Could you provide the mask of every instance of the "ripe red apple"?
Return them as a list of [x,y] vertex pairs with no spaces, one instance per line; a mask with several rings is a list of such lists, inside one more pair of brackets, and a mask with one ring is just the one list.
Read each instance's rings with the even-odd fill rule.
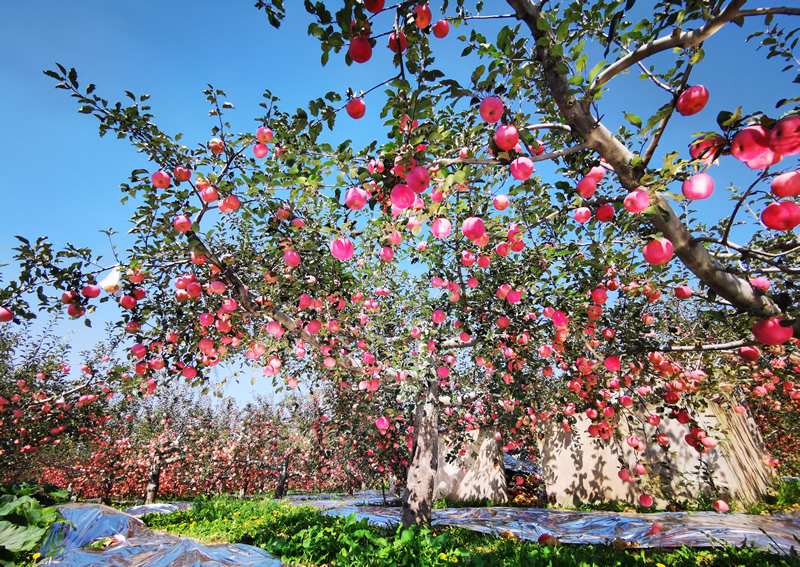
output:
[[372,47],[368,38],[362,37],[357,37],[352,39],[348,49],[348,53],[353,61],[359,63],[365,63],[372,57]]
[[202,189],[200,194],[201,198],[204,202],[209,203],[216,201],[218,198],[218,192],[215,187],[208,186]]
[[180,166],[175,167],[173,171],[173,175],[177,181],[183,182],[187,181],[191,178],[192,172],[187,167],[179,165]]
[[291,249],[287,249],[284,254],[284,260],[287,265],[291,267],[295,267],[299,265],[301,259],[299,253]]
[[661,265],[670,261],[674,254],[673,244],[667,239],[663,238],[658,238],[650,242],[643,248],[642,252],[645,260],[652,265]]
[[354,98],[349,101],[346,106],[346,110],[348,114],[351,118],[358,119],[362,118],[365,114],[365,110],[366,106],[364,100],[361,98]]
[[209,142],[209,148],[213,154],[219,154],[224,152],[225,146],[222,140],[218,138],[212,138]]
[[77,300],[79,296],[76,291],[66,291],[62,293],[61,299],[62,303],[67,304],[67,305],[73,303]]
[[800,153],[800,115],[793,115],[782,119],[774,126],[770,132],[769,139],[769,146],[771,150],[777,154],[788,155],[792,155]]
[[602,205],[596,210],[595,215],[598,221],[603,222],[607,222],[613,219],[615,215],[615,211],[614,207],[609,203],[607,203]]
[[414,166],[409,169],[406,178],[406,182],[413,192],[418,194],[424,192],[430,184],[430,174],[427,168],[423,166]]
[[160,170],[151,175],[151,180],[154,187],[162,189],[169,187],[171,180],[169,174],[162,170]]
[[263,144],[270,143],[273,139],[273,132],[270,128],[265,126],[262,126],[257,129],[256,133],[256,137],[259,142]]
[[632,213],[638,213],[644,211],[650,205],[650,197],[646,190],[637,189],[630,192],[625,198],[623,204],[625,209]]
[[767,206],[762,213],[761,218],[762,223],[773,230],[786,231],[791,230],[800,223],[800,207],[793,201],[781,201],[774,202]]
[[85,310],[82,306],[74,304],[70,304],[67,309],[68,315],[72,317],[79,317],[85,314]]
[[692,176],[691,178],[683,182],[682,187],[682,192],[687,199],[694,200],[706,199],[714,192],[714,182],[712,177],[705,173],[701,173]]
[[709,98],[709,91],[702,85],[695,85],[685,90],[680,96],[676,104],[676,109],[681,115],[686,116],[692,115],[701,111],[707,103]]
[[733,156],[742,161],[747,162],[758,158],[768,151],[770,151],[768,143],[769,135],[766,129],[761,125],[747,127],[736,134],[732,141],[731,148],[731,152]]
[[682,299],[687,299],[692,296],[693,292],[692,288],[688,285],[684,285],[675,288],[674,293],[677,298]]
[[368,196],[366,191],[359,187],[352,187],[345,193],[345,205],[352,210],[361,210],[367,203]]
[[388,44],[389,49],[395,53],[400,53],[406,50],[407,44],[407,39],[405,34],[401,31],[399,32],[392,32],[389,37]]
[[739,348],[738,351],[739,356],[744,359],[750,361],[755,361],[759,359],[761,355],[760,351],[757,347],[753,346],[745,346]]
[[354,244],[347,238],[341,237],[331,242],[330,247],[331,254],[336,258],[340,260],[347,260],[353,257],[354,251]]
[[519,141],[519,137],[517,129],[514,125],[502,124],[497,127],[494,137],[494,140],[497,146],[502,150],[508,151],[514,148]]
[[752,327],[753,334],[756,340],[764,344],[775,346],[783,344],[793,337],[793,329],[791,326],[787,327],[780,326],[780,322],[784,319],[779,317],[775,317],[756,322]]
[[439,20],[433,27],[433,33],[435,37],[439,38],[443,38],[447,36],[449,32],[450,26],[448,20]]
[[184,215],[179,215],[174,219],[173,224],[176,229],[180,232],[186,232],[190,230],[192,225],[191,220]]
[[367,10],[372,13],[377,13],[383,10],[384,6],[385,0],[364,0],[364,5]]
[[718,134],[714,134],[710,139],[699,138],[693,142],[689,147],[689,151],[692,158],[698,159],[704,163],[712,163],[720,154],[727,143],[724,137]]
[[13,320],[14,315],[13,314],[9,309],[4,307],[0,307],[0,322],[8,322],[12,320]]
[[771,185],[772,193],[779,197],[787,197],[800,195],[800,170],[793,170],[779,175],[772,180]]
[[730,508],[729,507],[728,503],[723,500],[715,500],[712,505],[715,510],[720,513],[724,513],[728,512]]
[[268,147],[264,144],[260,143],[256,143],[253,147],[253,153],[256,158],[260,159],[265,157],[269,152]]
[[499,195],[493,199],[493,204],[496,209],[500,211],[504,210],[508,207],[509,201],[507,195]]
[[577,222],[582,224],[588,222],[592,215],[591,210],[587,207],[580,207],[575,210],[574,214],[574,218]]
[[502,101],[497,97],[487,97],[480,103],[479,112],[483,120],[489,123],[495,123],[500,120],[504,111],[504,106]]
[[588,199],[592,197],[596,191],[597,187],[597,181],[596,177],[592,176],[586,176],[579,181],[576,187],[576,189],[581,196],[585,199]]
[[462,234],[470,240],[475,241],[482,237],[485,233],[485,225],[481,218],[475,217],[471,217],[466,219],[462,225]]
[[430,8],[427,4],[422,4],[415,7],[413,11],[415,16],[415,24],[418,28],[423,29],[430,25],[432,18],[432,14]]
[[120,306],[126,309],[132,309],[136,306],[137,302],[136,296],[128,295],[124,295],[120,300]]
[[515,159],[510,166],[510,171],[513,177],[518,180],[528,180],[534,170],[533,162],[527,156],[522,156]]
[[91,298],[95,298],[100,295],[101,287],[94,285],[87,285],[82,288],[81,293],[84,297]]

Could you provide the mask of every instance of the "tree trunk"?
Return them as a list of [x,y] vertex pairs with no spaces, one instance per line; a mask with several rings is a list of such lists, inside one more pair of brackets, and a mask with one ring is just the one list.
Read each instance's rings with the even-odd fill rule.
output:
[[155,451],[151,461],[145,495],[145,504],[151,504],[155,503],[159,488],[162,463],[161,455],[159,451]]
[[397,498],[397,479],[394,473],[389,473],[389,498]]
[[280,499],[284,497],[286,493],[286,487],[289,476],[289,466],[291,458],[290,456],[287,456],[283,463],[279,474],[278,483],[274,495],[276,499]]
[[412,457],[408,472],[406,491],[403,501],[403,513],[402,517],[403,527],[407,528],[412,525],[430,525],[435,479],[438,468],[438,409],[437,405],[438,383],[435,378],[430,378],[424,401],[418,402],[415,410],[414,433],[414,441],[412,449]]
[[240,499],[245,497],[247,489],[249,485],[249,481],[245,478],[240,486],[240,488],[238,496]]

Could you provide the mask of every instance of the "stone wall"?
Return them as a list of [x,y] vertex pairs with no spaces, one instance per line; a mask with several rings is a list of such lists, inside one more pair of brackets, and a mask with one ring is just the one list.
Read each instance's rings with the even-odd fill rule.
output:
[[[646,425],[631,432],[647,442],[647,449],[640,453],[628,446],[623,437],[602,441],[590,437],[587,431],[590,421],[584,414],[579,415],[571,433],[565,432],[558,421],[544,423],[545,437],[540,446],[546,486],[551,500],[562,506],[574,506],[576,502],[621,500],[635,503],[644,492],[653,495],[658,506],[666,506],[666,499],[693,499],[701,492],[707,495],[714,495],[713,483],[720,497],[750,503],[762,496],[775,479],[774,470],[763,465],[761,461],[766,455],[756,424],[748,414],[737,414],[714,402],[699,418],[699,425],[719,441],[719,446],[702,455],[684,441],[684,436],[689,433],[689,426],[680,424],[675,419],[662,419],[658,432],[667,434],[671,441],[667,451],[653,441],[657,428]],[[650,472],[637,483],[622,482],[617,473],[623,468],[631,470],[638,461],[661,464],[649,467]],[[644,414],[636,416],[644,421]]]

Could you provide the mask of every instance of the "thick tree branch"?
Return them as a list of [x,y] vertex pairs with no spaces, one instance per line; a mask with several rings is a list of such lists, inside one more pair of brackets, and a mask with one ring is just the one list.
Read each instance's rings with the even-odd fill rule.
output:
[[[519,18],[526,23],[537,43],[536,57],[543,67],[543,76],[554,102],[575,134],[583,137],[589,147],[599,153],[614,169],[622,185],[629,190],[643,188],[640,181],[644,173],[642,166],[632,166],[635,155],[610,132],[604,125],[594,118],[591,112],[591,99],[578,100],[573,96],[567,75],[558,73],[565,65],[562,56],[552,55],[551,46],[556,43],[550,31],[539,30],[537,23],[542,17],[540,10],[531,0],[507,0],[516,10]],[[651,216],[651,224],[672,243],[676,254],[688,269],[694,273],[701,281],[739,310],[748,311],[763,317],[777,315],[781,311],[768,297],[757,294],[749,283],[727,272],[705,248],[697,243],[670,204],[659,192],[651,196],[651,203],[659,212]],[[687,36],[697,43],[715,31],[731,17],[731,9],[735,10],[743,4],[743,0],[736,0],[716,18],[700,29],[704,33],[690,32]],[[637,59],[629,62],[632,66]]]
[[780,7],[765,7],[759,8],[738,11],[737,17],[762,16],[771,14],[784,15],[800,15],[800,8]]
[[740,347],[753,345],[758,343],[751,340],[740,340],[727,343],[717,344],[695,345],[674,345],[668,346],[663,349],[664,352],[699,352],[722,351],[727,351],[736,349]]
[[744,5],[746,0],[733,0],[719,15],[711,19],[704,25],[694,30],[682,32],[678,29],[673,33],[637,48],[611,65],[597,76],[592,83],[590,90],[595,90],[614,77],[638,62],[657,53],[677,48],[683,48],[700,43],[720,30],[724,25],[740,16],[739,8]]

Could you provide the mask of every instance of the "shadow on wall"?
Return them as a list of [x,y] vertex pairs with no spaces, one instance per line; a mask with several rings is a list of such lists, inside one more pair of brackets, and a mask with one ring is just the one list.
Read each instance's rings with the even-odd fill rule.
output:
[[[507,502],[508,498],[503,458],[499,445],[492,435],[481,435],[479,431],[470,432],[473,441],[467,448],[465,459],[467,472],[463,472],[460,465],[447,463],[446,456],[449,448],[445,437],[439,437],[439,465],[435,483],[434,498],[442,497],[451,502],[465,502],[487,500],[498,502]],[[477,453],[476,459],[471,457],[471,453]]]
[[[619,430],[606,442],[592,437],[586,432],[591,422],[585,415],[577,415],[571,432],[564,431],[559,420],[541,422],[545,434],[540,446],[544,476],[551,502],[563,506],[573,506],[580,502],[617,500],[636,504],[641,494],[652,494],[658,507],[665,507],[670,500],[693,500],[701,493],[711,497],[731,498],[746,504],[754,502],[763,496],[774,481],[775,472],[761,463],[766,454],[760,434],[755,423],[748,413],[738,415],[719,403],[710,402],[707,411],[695,417],[700,428],[719,441],[717,447],[701,454],[684,440],[690,429],[690,425],[683,425],[672,419],[663,419],[658,427],[647,425],[645,412],[634,412],[627,423],[639,423],[631,430]],[[631,482],[622,480],[618,474],[622,469],[633,473],[636,463],[645,463],[648,473],[644,475],[631,474]],[[634,435],[647,443],[643,452],[633,449],[624,441],[627,435]],[[655,442],[655,435],[666,434],[670,441],[667,448]]]

